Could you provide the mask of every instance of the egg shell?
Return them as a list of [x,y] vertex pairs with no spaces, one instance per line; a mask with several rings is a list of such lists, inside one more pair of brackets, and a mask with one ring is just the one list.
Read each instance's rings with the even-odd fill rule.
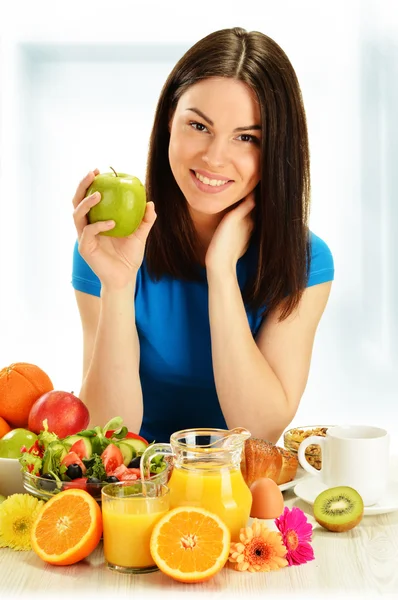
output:
[[259,478],[251,485],[250,489],[252,493],[252,505],[250,515],[251,518],[268,519],[273,519],[278,517],[284,512],[284,502],[282,493],[277,484],[271,478]]

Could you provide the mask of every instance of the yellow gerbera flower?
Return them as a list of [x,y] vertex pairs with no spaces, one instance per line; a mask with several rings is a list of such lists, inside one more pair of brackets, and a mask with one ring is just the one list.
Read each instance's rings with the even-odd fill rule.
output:
[[240,532],[240,542],[231,543],[229,561],[234,564],[235,570],[252,572],[276,570],[289,564],[285,558],[287,550],[283,542],[280,532],[271,531],[262,523],[255,519],[251,527],[242,528]]
[[0,547],[9,547],[18,550],[31,550],[31,543],[30,539],[32,526],[44,502],[28,494],[13,494],[0,504]]

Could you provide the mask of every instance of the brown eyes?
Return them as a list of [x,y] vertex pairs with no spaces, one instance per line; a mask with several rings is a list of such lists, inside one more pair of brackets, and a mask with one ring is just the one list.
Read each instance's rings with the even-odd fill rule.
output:
[[[255,136],[248,134],[242,134],[237,137],[242,139],[240,140],[245,143],[252,143],[258,145],[260,144],[260,139]],[[202,123],[195,121],[190,121],[189,124],[192,128],[200,132],[208,131],[206,126]]]

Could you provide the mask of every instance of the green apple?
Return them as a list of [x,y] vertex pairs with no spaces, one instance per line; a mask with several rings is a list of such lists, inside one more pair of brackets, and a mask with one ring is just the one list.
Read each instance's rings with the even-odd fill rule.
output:
[[21,428],[17,428],[8,432],[7,434],[0,439],[0,458],[19,458],[21,454],[20,448],[25,445],[28,450],[38,438],[38,436],[29,430]]
[[88,219],[89,223],[94,223],[100,221],[112,220],[115,221],[115,227],[100,234],[115,237],[125,237],[133,233],[139,226],[144,216],[146,205],[146,199],[145,188],[138,178],[128,174],[121,173],[117,173],[111,166],[112,172],[97,175],[87,192],[87,197],[97,191],[101,194],[101,200],[89,210]]

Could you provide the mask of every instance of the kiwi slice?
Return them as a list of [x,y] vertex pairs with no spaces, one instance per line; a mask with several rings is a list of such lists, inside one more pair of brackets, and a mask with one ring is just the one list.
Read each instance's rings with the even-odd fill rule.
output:
[[355,527],[362,519],[364,511],[364,506],[362,498],[356,490],[347,486],[338,486],[326,490],[322,492],[316,497],[313,508],[315,520],[326,529],[335,532],[345,532]]

